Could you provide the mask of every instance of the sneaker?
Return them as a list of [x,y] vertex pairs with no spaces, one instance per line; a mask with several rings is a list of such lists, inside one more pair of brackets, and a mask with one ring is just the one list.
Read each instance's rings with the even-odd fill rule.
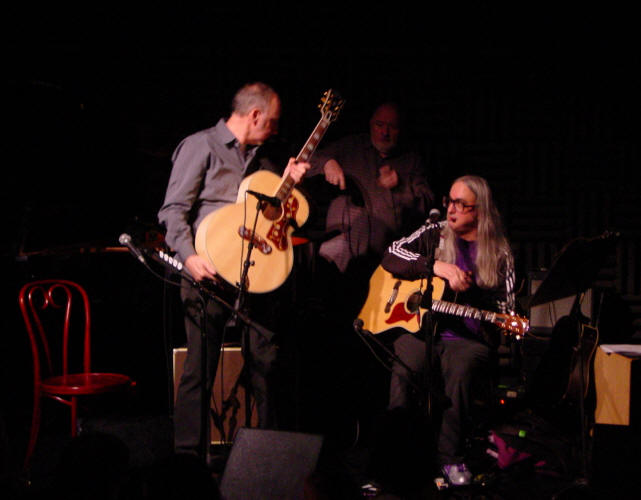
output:
[[472,478],[472,474],[464,463],[458,464],[447,464],[442,467],[442,471],[448,483],[454,486],[461,486],[470,485]]
[[361,496],[366,497],[375,497],[382,493],[382,487],[377,483],[373,481],[370,481],[360,486]]

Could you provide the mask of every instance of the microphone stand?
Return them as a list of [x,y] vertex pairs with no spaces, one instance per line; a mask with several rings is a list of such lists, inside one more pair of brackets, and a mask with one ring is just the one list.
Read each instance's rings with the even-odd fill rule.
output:
[[406,382],[416,390],[419,398],[421,398],[421,404],[424,400],[421,392],[422,386],[416,383],[414,379],[415,371],[410,367],[394,352],[383,342],[378,339],[372,332],[363,328],[364,324],[363,319],[357,318],[352,325],[355,331],[363,341],[368,349],[373,352],[376,358],[380,360],[380,358],[374,351],[371,344],[376,344],[376,346],[384,352],[388,360],[391,360],[390,365],[386,365],[387,369],[391,371],[391,363],[396,362],[402,366],[407,371],[408,376],[400,375]]
[[208,299],[209,295],[200,283],[195,282],[195,285],[198,289],[200,297],[202,311],[201,316],[201,326],[200,331],[201,335],[201,396],[200,419],[200,437],[199,441],[200,457],[206,467],[207,465],[207,454],[209,446],[207,429],[209,424],[208,417],[209,417],[210,395],[208,389],[208,373],[207,369],[208,357],[207,318],[208,312]]
[[[207,316],[208,300],[210,292],[206,290],[203,283],[197,282],[182,266],[182,262],[178,266],[178,261],[166,259],[166,260],[156,255],[152,255],[153,259],[163,264],[168,264],[172,267],[174,271],[179,271],[180,276],[194,288],[198,290],[201,309],[201,323],[200,332],[201,348],[200,371],[201,378],[200,391],[200,397],[201,401],[200,410],[200,431],[198,447],[200,458],[207,467],[207,453],[208,449],[207,436],[207,432],[209,404],[209,399],[207,379],[207,364],[208,360],[207,351],[208,347],[207,328]],[[139,248],[133,243],[130,234],[124,233],[119,236],[119,243],[127,247],[131,254],[153,274],[157,275],[150,266]]]
[[[245,324],[244,333],[251,326],[264,335],[274,335],[244,314],[240,307],[244,307],[248,269],[252,263],[250,259],[254,239],[250,239],[248,255],[244,262],[241,282],[238,286],[239,291],[234,307],[215,294],[208,285],[210,280],[196,281],[180,262],[170,257],[162,252],[150,255],[154,260],[163,265],[170,267],[175,271],[192,287],[198,290],[201,308],[201,326],[200,330],[201,348],[200,370],[201,374],[200,399],[200,418],[199,455],[205,466],[207,466],[207,454],[209,445],[207,441],[211,392],[207,383],[208,375],[207,365],[208,361],[207,311],[209,302],[212,298],[231,312],[231,316],[224,328],[236,326],[238,318]],[[131,254],[153,274],[158,276],[145,259],[142,252],[131,242],[131,237],[125,233],[120,238],[120,242],[123,246],[127,246]],[[246,392],[246,422],[248,426],[251,418],[249,391],[249,383]],[[262,208],[264,202],[271,202],[271,200],[258,201],[258,211]],[[258,216],[257,212],[253,230],[256,228]],[[213,367],[215,377],[216,367]],[[247,370],[245,364],[243,371]]]
[[[198,448],[199,450],[199,456],[205,466],[207,466],[207,454],[209,445],[207,441],[208,434],[207,430],[209,424],[208,419],[209,415],[210,397],[209,386],[207,382],[208,378],[208,369],[207,371],[208,358],[207,354],[208,350],[207,321],[209,299],[212,297],[227,307],[231,307],[212,293],[207,287],[206,280],[199,282],[195,280],[187,270],[182,267],[182,262],[178,266],[178,262],[166,255],[152,255],[152,258],[163,265],[168,265],[178,272],[182,279],[189,283],[190,286],[198,290],[201,308],[200,329],[201,350],[200,357],[200,374],[201,378],[200,389],[200,431]],[[128,246],[133,255],[148,269],[154,274],[156,274],[150,267],[140,252],[132,245],[121,237],[121,244]]]
[[[253,235],[255,235],[259,215],[262,209],[268,204],[276,207],[280,206],[280,199],[253,191],[247,190],[246,192],[258,198],[255,216],[252,229],[252,236],[249,240],[247,255],[243,262],[240,282],[237,284],[238,292],[232,315],[226,326],[236,327],[239,313],[244,314],[247,291],[248,274],[250,266],[255,265],[251,260],[251,255],[255,245]],[[245,324],[242,329],[242,347],[243,357],[245,361],[243,365],[242,374],[245,379],[245,427],[251,427],[251,377],[248,365],[252,362],[249,329],[251,323],[244,319]]]
[[422,328],[424,332],[424,338],[426,346],[425,353],[425,368],[424,372],[425,384],[428,393],[426,398],[427,404],[426,410],[428,418],[432,418],[433,394],[433,386],[435,377],[433,375],[433,347],[435,334],[434,330],[433,319],[432,301],[435,254],[436,250],[439,246],[441,225],[439,222],[434,222],[429,220],[426,222],[427,228],[427,236],[426,240],[427,246],[426,256],[427,260],[427,275],[425,278],[427,282],[420,306],[425,309]]
[[[250,374],[248,366],[251,361],[250,337],[248,331],[250,326],[259,326],[248,318],[245,312],[245,306],[247,291],[248,274],[250,266],[254,264],[251,260],[251,256],[254,246],[254,239],[252,236],[249,240],[247,255],[243,262],[240,282],[236,284],[238,291],[234,305],[231,309],[231,316],[225,325],[225,329],[238,327],[238,318],[244,323],[242,327],[242,350],[245,361],[240,376],[245,378],[245,427],[251,427],[251,385]],[[210,395],[207,390],[207,385],[204,378],[201,387],[201,451],[203,459],[206,460],[206,453],[208,445],[206,437],[209,411],[209,401]],[[281,204],[279,199],[249,190],[247,192],[258,198],[257,206],[251,234],[255,235],[259,214],[266,204],[275,206]],[[206,374],[207,365],[206,352],[206,309],[208,293],[202,293],[204,289],[200,287],[203,303],[203,311],[201,329],[202,354],[201,365],[202,373]]]
[[[201,317],[200,338],[201,342],[200,363],[200,374],[201,378],[200,389],[200,419],[199,456],[206,468],[207,465],[207,458],[209,445],[208,438],[209,415],[211,391],[208,382],[208,372],[207,367],[208,361],[208,347],[207,322],[209,299],[212,297],[225,305],[229,306],[216,296],[211,290],[207,288],[207,281],[198,282],[181,266],[178,270],[180,275],[185,280],[194,288],[198,290],[200,300],[201,312]],[[164,259],[154,256],[155,259],[162,263]],[[214,378],[216,368],[214,366]]]

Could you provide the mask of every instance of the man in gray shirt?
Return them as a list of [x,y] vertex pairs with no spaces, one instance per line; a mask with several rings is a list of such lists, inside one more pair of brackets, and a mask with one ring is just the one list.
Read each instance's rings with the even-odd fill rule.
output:
[[[208,259],[196,253],[194,239],[198,226],[207,215],[225,205],[236,202],[240,184],[244,177],[259,169],[279,170],[274,164],[261,155],[260,146],[269,138],[277,133],[280,114],[280,98],[272,88],[262,83],[251,83],[242,87],[233,98],[230,117],[222,119],[213,127],[196,133],[183,140],[176,149],[172,158],[173,164],[164,202],[158,214],[160,223],[166,228],[166,243],[175,251],[189,273],[197,281],[215,279],[216,269]],[[182,453],[198,453],[200,438],[201,370],[201,303],[199,291],[186,284],[180,289],[185,315],[185,328],[188,349],[183,372],[178,388],[174,413],[175,451]],[[267,338],[252,328],[249,332],[251,351],[250,370],[252,387],[258,412],[259,427],[272,428],[277,426],[267,380],[276,351]],[[207,315],[207,381],[208,395],[213,382],[228,314],[218,303],[209,300]],[[283,174],[299,182],[310,165],[291,158]]]

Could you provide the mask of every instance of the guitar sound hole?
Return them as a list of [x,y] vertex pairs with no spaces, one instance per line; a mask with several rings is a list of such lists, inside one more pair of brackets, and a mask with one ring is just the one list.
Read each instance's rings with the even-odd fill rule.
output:
[[408,312],[413,314],[418,312],[420,305],[422,301],[422,293],[417,291],[411,294],[408,298],[406,305]]
[[264,203],[262,209],[262,213],[265,218],[271,221],[277,220],[281,217],[282,213],[282,208],[271,205]]

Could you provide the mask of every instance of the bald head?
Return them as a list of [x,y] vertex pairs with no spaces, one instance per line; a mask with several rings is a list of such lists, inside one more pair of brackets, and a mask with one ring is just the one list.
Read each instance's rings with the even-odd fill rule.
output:
[[252,109],[257,108],[265,113],[274,99],[278,99],[278,95],[269,85],[259,82],[246,84],[237,91],[232,101],[231,112],[243,116],[247,115]]
[[229,129],[243,146],[248,145],[259,145],[263,143],[270,137],[278,133],[278,125],[281,106],[278,94],[268,85],[261,83],[250,83],[242,87],[233,98],[231,114],[226,123]]

